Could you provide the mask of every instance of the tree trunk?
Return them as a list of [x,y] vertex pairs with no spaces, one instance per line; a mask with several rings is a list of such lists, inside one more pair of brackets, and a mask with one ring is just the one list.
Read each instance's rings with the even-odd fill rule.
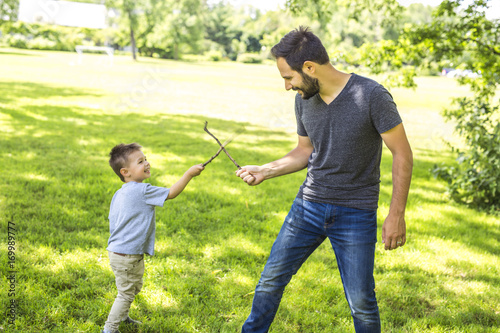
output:
[[135,41],[134,32],[132,27],[130,27],[130,36],[131,40],[132,54],[133,60],[136,61],[136,45]]
[[134,30],[133,25],[134,27],[133,21],[134,23],[134,18],[132,17],[132,13],[130,10],[128,13],[130,24],[130,35],[132,51],[132,56],[134,61],[136,61],[136,44],[134,34]]

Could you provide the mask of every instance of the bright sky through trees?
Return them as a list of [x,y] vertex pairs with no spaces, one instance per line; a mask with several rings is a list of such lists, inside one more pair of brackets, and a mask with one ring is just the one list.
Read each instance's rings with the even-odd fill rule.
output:
[[[284,8],[286,0],[226,0],[230,3],[236,6],[245,5],[251,5],[258,8],[262,10],[275,10],[279,7]],[[488,18],[500,18],[500,0],[490,0],[490,7],[488,11]],[[408,6],[413,3],[421,3],[425,5],[438,6],[441,2],[441,0],[398,0],[399,3],[404,6]],[[210,0],[214,2],[218,2],[220,0]]]

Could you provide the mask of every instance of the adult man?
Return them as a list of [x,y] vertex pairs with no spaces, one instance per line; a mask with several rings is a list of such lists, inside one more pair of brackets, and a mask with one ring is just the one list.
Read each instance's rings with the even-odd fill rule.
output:
[[404,245],[406,241],[406,227],[404,217],[412,170],[412,154],[402,123],[391,95],[379,83],[357,75],[340,72],[333,67],[322,43],[308,28],[300,27],[284,36],[271,52],[277,60],[277,66],[285,82],[286,91],[292,89],[298,92],[295,100],[298,140],[297,146],[281,159],[261,166],[246,166],[235,173],[250,185],[257,185],[265,180],[301,170],[307,167],[308,173],[275,242],[255,292],[251,313],[242,328],[242,332],[267,332],[275,316],[285,287],[311,253],[328,237],[335,253],[347,300],[350,306],[356,332],[380,333],[380,319],[374,288],[373,270],[377,228],[376,210],[378,206],[382,140],[392,153],[393,193],[389,212],[382,229],[382,238],[386,250],[392,250]]

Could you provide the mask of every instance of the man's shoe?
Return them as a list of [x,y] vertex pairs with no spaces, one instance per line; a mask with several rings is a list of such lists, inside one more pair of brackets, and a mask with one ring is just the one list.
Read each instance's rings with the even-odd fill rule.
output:
[[104,329],[100,332],[103,333],[120,333],[120,331],[118,330],[112,332],[105,329]]
[[122,320],[123,323],[137,325],[141,325],[142,323],[142,322],[135,320],[134,320],[129,317],[128,317],[124,320]]

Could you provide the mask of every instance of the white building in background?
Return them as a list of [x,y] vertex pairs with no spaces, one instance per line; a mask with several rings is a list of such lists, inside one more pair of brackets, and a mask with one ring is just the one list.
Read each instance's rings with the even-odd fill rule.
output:
[[99,29],[103,29],[107,27],[107,10],[105,5],[51,0],[20,0],[19,7],[19,13],[18,20],[29,23],[40,23],[51,24],[74,27],[81,27]]

